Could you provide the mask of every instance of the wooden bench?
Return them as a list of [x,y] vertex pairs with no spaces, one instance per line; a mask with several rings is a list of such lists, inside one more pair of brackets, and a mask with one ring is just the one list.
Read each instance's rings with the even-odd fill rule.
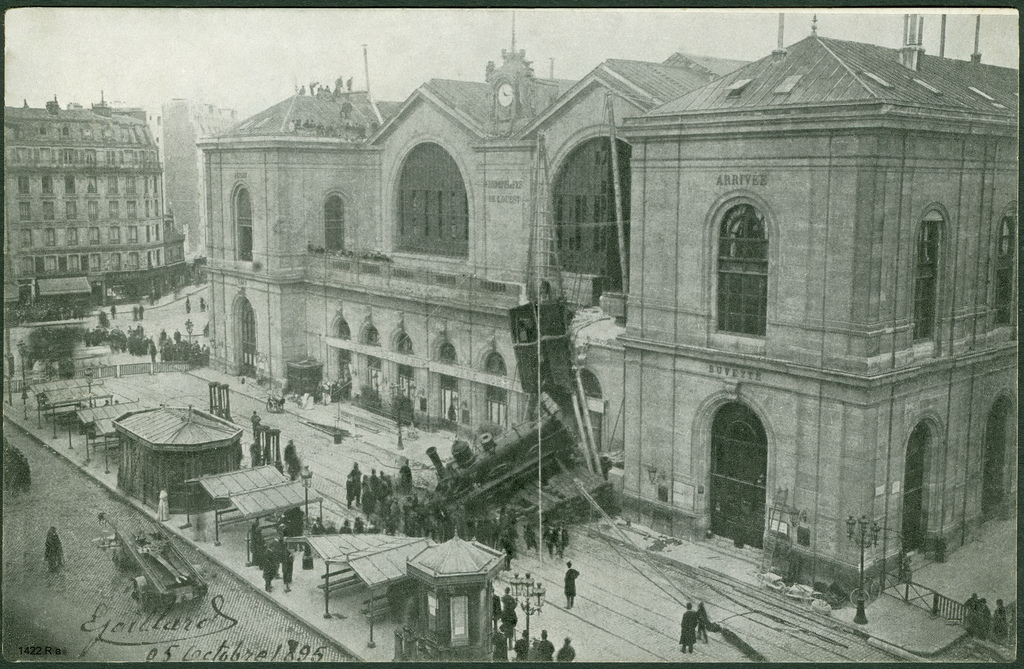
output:
[[329,588],[330,592],[340,589],[347,588],[361,583],[360,579],[350,567],[319,576],[324,582],[317,585],[317,588],[322,590],[328,585],[327,578],[330,577]]
[[391,612],[390,602],[385,594],[379,594],[367,599],[363,601],[364,606],[360,612],[365,616],[374,620],[378,620],[390,616]]

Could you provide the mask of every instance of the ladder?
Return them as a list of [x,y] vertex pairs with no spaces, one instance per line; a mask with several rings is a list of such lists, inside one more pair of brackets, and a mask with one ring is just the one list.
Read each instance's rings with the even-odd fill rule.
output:
[[[528,290],[531,298],[540,301],[547,301],[562,298],[561,268],[559,259],[555,232],[550,210],[549,175],[545,139],[543,133],[538,133],[534,166],[532,172],[533,214],[533,223],[529,253],[528,280]],[[549,288],[544,290],[545,281]]]

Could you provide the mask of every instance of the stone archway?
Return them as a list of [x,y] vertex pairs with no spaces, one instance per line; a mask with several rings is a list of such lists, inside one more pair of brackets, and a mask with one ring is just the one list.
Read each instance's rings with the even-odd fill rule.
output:
[[902,533],[903,548],[908,551],[918,550],[924,548],[927,526],[927,516],[925,492],[925,471],[927,454],[932,445],[933,437],[932,430],[926,422],[922,421],[914,429],[907,443],[903,485]]
[[983,521],[1002,517],[1007,505],[1006,465],[1007,443],[1012,434],[1012,429],[1008,423],[1011,413],[1011,402],[1005,397],[1001,397],[993,406],[988,415],[985,434],[982,473],[981,512]]
[[237,305],[236,329],[239,338],[238,355],[239,374],[249,376],[255,376],[258,351],[255,314],[251,305],[247,298],[241,297]]
[[763,425],[752,409],[742,402],[728,402],[717,410],[711,427],[711,463],[709,499],[711,530],[716,535],[732,538],[738,546],[746,544],[760,548],[763,542],[766,495],[767,465],[767,436]]

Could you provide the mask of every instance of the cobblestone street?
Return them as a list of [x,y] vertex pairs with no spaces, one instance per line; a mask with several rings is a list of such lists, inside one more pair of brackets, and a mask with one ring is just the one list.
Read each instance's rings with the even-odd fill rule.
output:
[[[61,458],[8,424],[4,434],[28,457],[32,474],[32,488],[24,494],[4,495],[3,544],[3,654],[6,660],[139,661],[148,660],[265,661],[341,661],[349,659],[331,642],[278,609],[249,586],[181,541],[178,545],[211,585],[208,595],[202,602],[174,607],[161,618],[144,614],[131,596],[132,574],[116,569],[109,554],[94,545],[93,539],[110,533],[96,521],[101,510],[117,524],[142,521],[145,516],[118,499]],[[47,527],[55,525],[63,544],[65,567],[56,574],[49,573],[43,560],[43,546]],[[50,653],[44,657],[30,654],[36,646]]]

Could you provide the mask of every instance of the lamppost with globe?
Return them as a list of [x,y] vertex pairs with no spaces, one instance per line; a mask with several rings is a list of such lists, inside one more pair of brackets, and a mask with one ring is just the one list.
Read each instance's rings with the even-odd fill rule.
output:
[[529,632],[530,628],[530,619],[532,615],[539,615],[545,602],[546,590],[543,584],[538,580],[531,578],[531,574],[527,573],[521,579],[517,572],[509,582],[512,594],[515,596],[520,607],[526,615],[526,630],[527,638],[530,638]]
[[877,546],[879,532],[881,528],[876,521],[870,521],[865,513],[857,520],[851,513],[846,521],[849,539],[858,541],[860,549],[859,587],[856,594],[857,600],[857,611],[853,621],[858,624],[868,624],[865,609],[866,594],[864,588],[864,565],[865,549],[868,544]]

